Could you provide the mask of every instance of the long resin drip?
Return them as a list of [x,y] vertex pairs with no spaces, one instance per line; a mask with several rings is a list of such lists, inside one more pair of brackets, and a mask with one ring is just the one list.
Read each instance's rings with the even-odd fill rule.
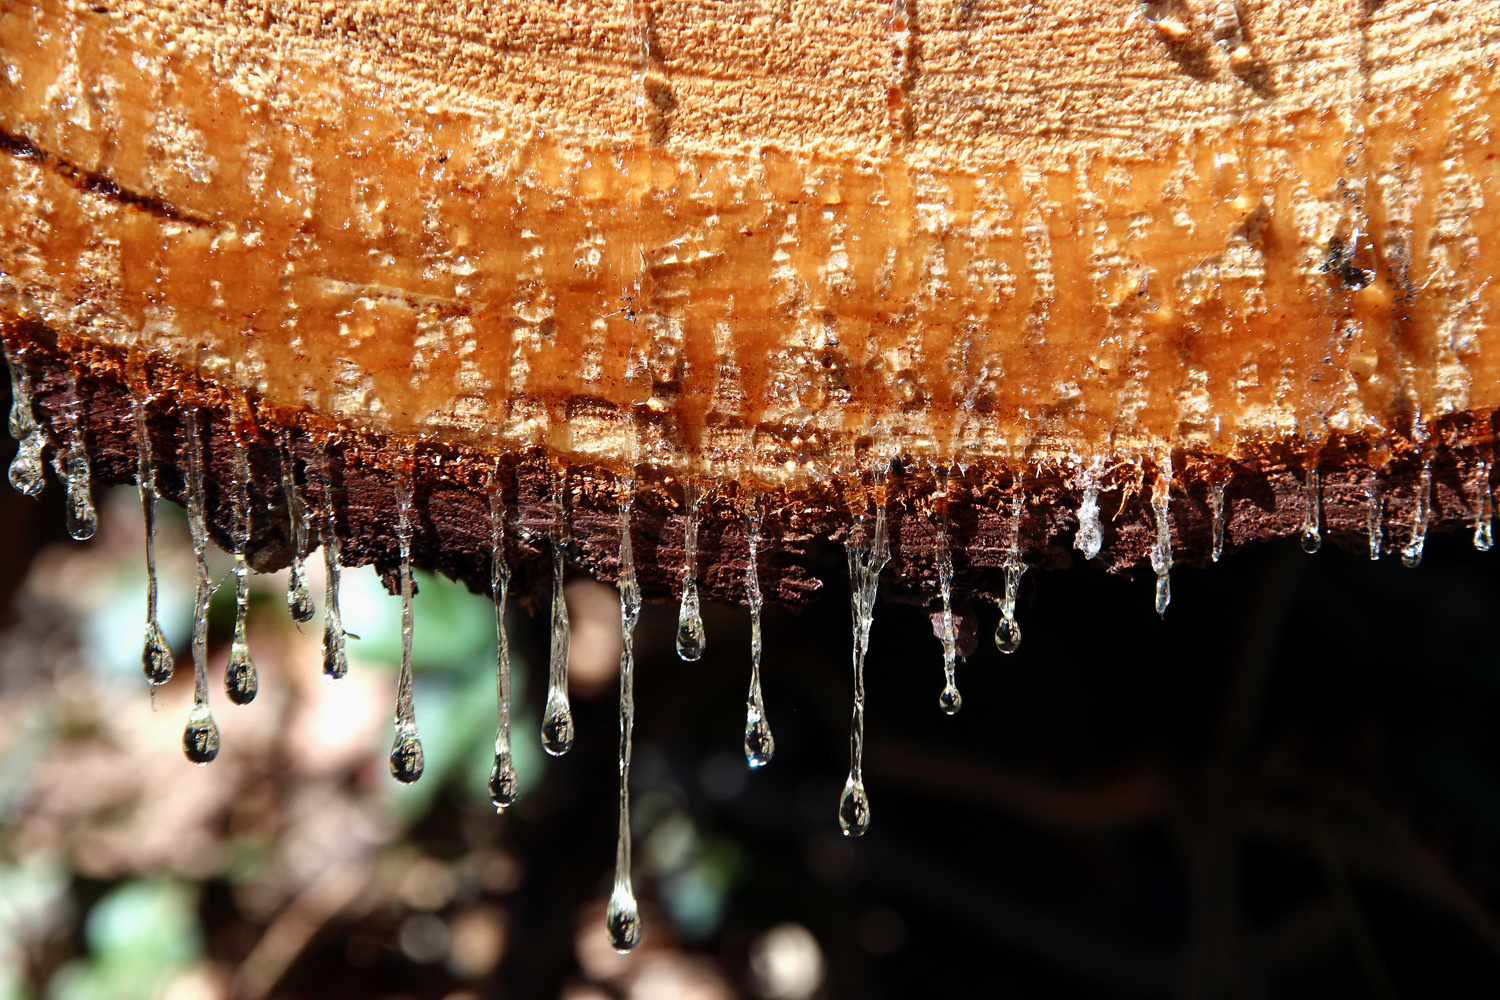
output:
[[633,680],[634,667],[633,638],[641,607],[641,596],[635,572],[630,531],[634,488],[633,478],[621,477],[619,506],[620,540],[619,550],[622,650],[620,666],[619,739],[619,804],[615,877],[606,912],[606,927],[611,946],[622,952],[632,949],[640,942],[641,923],[631,878],[632,851],[630,821],[629,779],[634,719]]
[[319,489],[319,528],[324,557],[326,575],[322,651],[323,674],[328,680],[339,680],[347,674],[347,661],[339,601],[339,593],[341,566],[340,546],[327,452],[320,452],[315,471]]
[[696,661],[701,657],[705,646],[705,633],[701,613],[697,579],[697,565],[700,491],[695,484],[687,481],[684,485],[687,509],[684,525],[684,564],[682,574],[682,593],[676,642],[677,653],[684,661]]
[[305,507],[297,493],[295,479],[295,461],[290,432],[283,434],[278,443],[279,472],[286,508],[293,551],[286,595],[288,610],[293,620],[300,624],[310,621],[316,612],[308,584],[303,555],[307,548],[307,515]]
[[391,773],[401,783],[412,783],[420,778],[424,769],[424,754],[415,718],[411,654],[413,627],[413,587],[411,563],[412,534],[411,521],[412,494],[411,469],[406,467],[397,474],[395,485],[398,514],[398,537],[400,552],[400,582],[402,605],[402,655],[396,702],[394,743],[390,754]]
[[1170,455],[1162,459],[1153,487],[1151,504],[1156,524],[1155,540],[1150,555],[1151,564],[1156,576],[1155,610],[1163,616],[1171,600],[1170,585],[1170,573],[1173,563],[1169,504],[1173,473]]
[[761,679],[762,634],[761,625],[763,600],[757,567],[762,525],[760,507],[754,502],[747,516],[748,556],[746,574],[746,592],[751,618],[751,655],[752,665],[750,685],[746,705],[746,718],[743,745],[747,763],[752,768],[760,768],[769,763],[774,755],[774,739],[765,711]]
[[249,467],[247,451],[241,442],[236,441],[234,448],[234,486],[233,490],[234,536],[234,575],[236,590],[236,611],[233,642],[224,680],[226,693],[233,703],[243,705],[253,700],[258,690],[258,676],[248,650],[246,634],[246,621],[249,601],[247,552],[250,538]]
[[[940,693],[939,706],[947,714],[953,715],[961,708],[962,698],[956,686],[956,634],[952,609],[953,564],[949,541],[949,529],[947,481],[943,476],[943,496],[936,514],[936,556],[941,602],[941,614],[940,625],[944,673],[944,687]],[[1097,492],[1094,497],[1094,512],[1097,519]]]
[[[870,820],[870,808],[862,777],[865,704],[864,669],[880,573],[889,558],[885,508],[881,499],[873,493],[868,502],[868,510],[851,533],[847,551],[850,576],[853,635],[854,694],[851,733],[851,765],[839,806],[839,822],[844,835],[860,836],[867,830]],[[873,522],[869,539],[864,538],[864,523]]]
[[1021,523],[1024,512],[1024,483],[1022,471],[1018,470],[1012,490],[1009,542],[1005,559],[1005,590],[1001,610],[1002,615],[995,634],[995,646],[1003,653],[1014,653],[1020,646],[1022,635],[1015,613],[1019,584],[1026,567],[1020,546]]
[[511,695],[510,659],[505,619],[510,573],[505,555],[504,506],[497,477],[492,482],[489,498],[491,521],[491,581],[497,639],[497,728],[494,763],[489,781],[491,800],[497,811],[502,811],[517,800],[518,782],[512,758],[510,729]]
[[194,699],[183,738],[184,752],[191,762],[202,765],[212,761],[219,752],[219,732],[209,709],[206,658],[209,607],[213,591],[207,560],[207,528],[205,506],[203,456],[198,409],[190,406],[185,413],[187,484],[187,519],[195,557],[196,583],[192,639],[192,651],[194,667]]
[[133,417],[137,442],[137,478],[144,522],[147,577],[147,607],[142,659],[143,673],[153,689],[169,680],[174,669],[174,657],[160,626],[158,610],[159,591],[155,557],[156,517],[155,513],[156,495],[150,436],[144,399],[133,400]]
[[97,512],[92,498],[90,462],[84,437],[81,400],[77,375],[70,373],[64,411],[66,438],[64,448],[54,455],[57,473],[64,481],[66,492],[67,531],[75,540],[86,540],[95,534],[98,524]]
[[549,532],[553,571],[552,606],[548,688],[542,723],[541,738],[544,750],[555,757],[564,754],[574,745],[574,727],[568,693],[569,620],[564,593],[565,562],[564,558],[566,474],[559,470],[554,498],[554,516]]

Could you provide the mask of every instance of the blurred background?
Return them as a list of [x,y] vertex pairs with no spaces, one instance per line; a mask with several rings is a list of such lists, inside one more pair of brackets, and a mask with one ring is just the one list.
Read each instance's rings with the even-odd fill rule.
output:
[[[777,1000],[963,995],[1026,997],[1398,997],[1471,995],[1500,971],[1500,661],[1494,642],[1500,556],[1475,553],[1465,536],[1434,536],[1417,571],[1326,546],[1310,557],[1290,543],[1257,547],[1207,569],[1178,568],[1165,622],[1152,613],[1152,582],[1113,579],[1086,565],[1026,575],[1019,614],[1025,641],[1009,658],[993,650],[994,608],[982,609],[979,651],[959,668],[962,712],[940,713],[941,647],[918,608],[882,602],[871,638],[866,774],[874,825],[858,842],[840,836],[835,808],[848,765],[851,630],[842,548],[821,553],[826,592],[810,609],[765,613],[764,697],[778,748],[770,767],[749,773],[740,748],[749,665],[747,611],[708,604],[705,658],[683,664],[673,650],[676,607],[647,606],[638,633],[634,878],[647,926],[635,954],[614,955],[601,927],[614,856],[618,605],[613,589],[584,580],[570,585],[577,746],[566,758],[545,758],[536,737],[545,672],[546,614],[511,613],[519,804],[497,817],[485,788],[493,752],[495,639],[490,601],[421,573],[415,607],[416,711],[428,757],[425,777],[403,788],[388,776],[400,609],[367,568],[345,573],[342,600],[352,670],[337,686],[321,680],[318,620],[297,631],[284,610],[285,574],[255,578],[249,632],[261,693],[245,708],[221,695],[233,614],[232,586],[216,594],[211,628],[211,700],[224,748],[211,766],[193,767],[179,748],[192,690],[188,640],[192,561],[180,510],[161,504],[162,623],[179,658],[176,677],[151,700],[139,668],[145,591],[141,519],[135,489],[100,491],[101,531],[86,545],[66,540],[57,484],[37,501],[0,493],[0,996],[4,1000],[288,998],[761,998]],[[321,557],[308,563],[321,614]]]

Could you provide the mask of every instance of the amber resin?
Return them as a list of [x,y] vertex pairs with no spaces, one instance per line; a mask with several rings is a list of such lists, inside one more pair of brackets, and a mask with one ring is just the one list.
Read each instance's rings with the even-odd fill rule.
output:
[[[1500,366],[1500,164],[1495,151],[1500,8],[1481,0],[1270,2],[726,3],[61,3],[0,7],[0,316],[44,386],[58,366],[81,370],[99,402],[91,431],[102,448],[129,432],[130,395],[146,395],[160,425],[194,398],[262,445],[295,426],[307,455],[327,445],[384,488],[401,440],[434,455],[430,484],[461,484],[478,519],[486,509],[479,467],[565,464],[585,479],[640,466],[640,489],[660,488],[663,532],[681,531],[683,479],[699,482],[734,540],[748,494],[764,494],[784,551],[846,525],[865,488],[914,513],[889,571],[931,599],[935,470],[951,469],[956,582],[997,593],[1012,484],[1030,482],[1021,537],[1027,559],[1067,549],[1092,469],[1104,491],[1105,561],[1118,568],[1147,562],[1157,532],[1150,495],[1165,477],[1177,558],[1208,557],[1213,493],[1227,481],[1229,544],[1302,528],[1309,468],[1321,472],[1320,524],[1335,533],[1365,534],[1367,481],[1386,477],[1392,548],[1404,543],[1424,462],[1437,469],[1430,520],[1472,519],[1489,496],[1487,455]],[[636,558],[648,596],[679,585],[666,541]],[[442,565],[454,545],[437,516],[417,560]],[[741,571],[717,573],[708,557],[706,593],[739,598]],[[347,557],[392,559],[389,526],[375,543],[353,539]],[[793,601],[808,590],[791,569],[768,596]],[[592,545],[613,551],[607,497]],[[256,554],[264,564],[286,557],[262,530]],[[156,380],[130,382],[142,356]]]

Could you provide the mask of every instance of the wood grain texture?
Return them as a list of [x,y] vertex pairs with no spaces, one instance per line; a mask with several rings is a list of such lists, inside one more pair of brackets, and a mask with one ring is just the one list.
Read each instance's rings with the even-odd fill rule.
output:
[[[1120,482],[1145,477],[1172,455],[1186,496],[1233,468],[1266,483],[1311,461],[1359,477],[1424,451],[1466,471],[1479,461],[1500,391],[1500,167],[1495,144],[1500,7],[1482,0],[1164,0],[584,3],[45,3],[0,3],[0,307],[15,346],[40,329],[59,357],[152,355],[175,370],[313,426],[479,452],[538,453],[607,473],[632,463],[730,490],[816,491],[899,459],[906,470],[958,465],[1001,483],[1019,466],[1074,503],[1079,471],[1100,458]],[[1263,534],[1295,530],[1291,515],[1266,521]],[[1122,544],[1115,566],[1132,566],[1143,552]]]

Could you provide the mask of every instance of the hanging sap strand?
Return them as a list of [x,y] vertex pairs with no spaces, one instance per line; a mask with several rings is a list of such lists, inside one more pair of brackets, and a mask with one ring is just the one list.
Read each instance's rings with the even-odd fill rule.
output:
[[1401,551],[1402,564],[1408,568],[1416,568],[1422,561],[1431,510],[1432,478],[1432,458],[1426,455],[1423,460],[1414,503],[1412,524],[1408,541]]
[[492,804],[497,811],[502,811],[517,800],[518,782],[512,759],[510,732],[511,688],[509,650],[505,619],[510,572],[505,556],[504,509],[497,469],[492,475],[489,494],[491,524],[491,579],[497,638],[497,730],[494,762],[489,781],[489,788]]
[[187,520],[195,557],[196,585],[192,638],[192,651],[194,667],[194,699],[183,737],[184,752],[191,762],[202,765],[212,761],[219,751],[219,732],[209,709],[206,661],[208,614],[213,591],[207,560],[207,536],[202,445],[198,409],[190,406],[185,413],[187,480]]
[[247,554],[250,537],[249,470],[248,455],[243,443],[237,439],[234,445],[233,515],[235,520],[233,537],[234,549],[233,572],[236,590],[235,626],[230,658],[224,676],[226,694],[233,703],[243,705],[252,701],[258,692],[258,676],[249,652],[246,637],[246,621],[249,599]]
[[1220,479],[1210,485],[1210,504],[1212,527],[1212,537],[1211,560],[1218,563],[1222,555],[1225,538],[1225,500],[1226,480]]
[[553,577],[548,689],[543,715],[541,737],[544,750],[554,756],[564,755],[571,749],[574,739],[574,728],[567,688],[569,645],[569,620],[564,594],[564,559],[566,472],[559,468],[555,474],[553,518],[549,530]]
[[[881,490],[882,485],[877,475],[866,503],[866,513],[857,518],[847,544],[847,556],[850,574],[853,636],[854,695],[851,734],[851,765],[839,806],[839,822],[843,833],[848,836],[862,836],[870,824],[870,809],[862,777],[865,702],[864,669],[880,573],[889,557],[885,510]],[[863,536],[863,526],[873,520],[873,528],[868,542]]]
[[64,480],[66,492],[67,531],[74,540],[87,540],[95,534],[98,525],[96,509],[91,495],[91,473],[81,417],[82,403],[78,394],[79,385],[77,374],[70,371],[64,411],[66,437],[64,448],[54,455],[54,464],[59,477]]
[[157,497],[145,400],[137,397],[133,402],[133,418],[137,442],[137,479],[144,522],[147,577],[147,605],[142,665],[146,679],[153,689],[170,679],[174,665],[174,657],[160,626],[158,611],[158,583],[155,558],[156,518],[155,507]]
[[1493,545],[1492,522],[1492,491],[1490,480],[1492,461],[1490,457],[1484,457],[1479,464],[1477,508],[1473,536],[1473,545],[1476,550],[1483,552],[1489,552]]
[[1156,536],[1150,555],[1151,564],[1156,576],[1155,610],[1163,616],[1171,600],[1170,585],[1170,573],[1173,563],[1169,506],[1173,471],[1171,458],[1169,454],[1163,458],[1154,483],[1151,502],[1156,526]]
[[403,455],[402,467],[395,476],[395,490],[398,514],[398,539],[400,551],[400,584],[402,604],[402,654],[395,713],[395,736],[390,756],[390,766],[393,777],[403,783],[412,783],[420,778],[424,769],[424,756],[414,712],[411,653],[413,626],[413,586],[411,562],[412,537],[411,512],[414,473],[408,455]]
[[1383,547],[1383,501],[1378,474],[1372,472],[1365,484],[1365,489],[1367,504],[1367,532],[1369,544],[1369,557],[1372,562],[1380,559]]
[[1102,530],[1099,514],[1100,477],[1104,466],[1103,456],[1094,458],[1083,474],[1081,483],[1083,494],[1078,513],[1079,526],[1073,546],[1082,553],[1085,559],[1094,559],[1102,549]]
[[337,533],[336,510],[333,499],[328,454],[320,450],[315,471],[319,489],[320,522],[319,529],[324,558],[326,575],[322,651],[323,672],[326,679],[333,681],[343,678],[347,673],[347,661],[339,602],[340,569],[340,541]]
[[766,766],[774,756],[774,738],[765,713],[761,679],[762,634],[761,623],[763,601],[757,565],[762,523],[759,500],[754,498],[746,515],[747,527],[748,553],[746,575],[746,592],[751,618],[751,655],[752,665],[750,685],[747,697],[743,747],[748,766],[754,769]]
[[700,492],[697,484],[684,480],[684,490],[687,509],[684,526],[684,565],[682,573],[682,592],[676,641],[676,648],[680,658],[686,661],[696,661],[701,657],[705,646],[705,633],[701,613],[697,579],[697,568]]
[[11,376],[12,402],[9,418],[9,431],[18,444],[18,449],[9,468],[9,479],[14,488],[26,496],[38,496],[44,485],[44,451],[46,439],[33,414],[31,379],[22,354],[12,352],[7,344],[6,354]]
[[1024,511],[1024,466],[1016,471],[1012,492],[1009,542],[1004,564],[1005,574],[1005,591],[1002,603],[1002,616],[997,628],[994,639],[996,647],[1003,653],[1014,653],[1019,647],[1022,637],[1021,631],[1015,616],[1015,607],[1020,580],[1026,569],[1020,546],[1021,521]]
[[1321,484],[1316,455],[1310,459],[1304,475],[1304,488],[1303,492],[1304,514],[1298,542],[1305,553],[1311,554],[1316,553],[1321,547]]
[[633,685],[633,638],[641,607],[641,596],[635,573],[630,533],[634,486],[633,476],[621,476],[619,506],[620,536],[619,552],[622,647],[620,667],[619,740],[619,806],[615,879],[606,912],[606,929],[610,943],[618,952],[632,950],[640,941],[641,925],[638,906],[631,880],[631,846],[629,784],[634,716]]
[[278,452],[280,479],[286,505],[292,554],[286,598],[289,613],[295,622],[301,624],[310,621],[316,612],[311,596],[304,561],[304,554],[307,544],[307,521],[305,508],[296,491],[294,469],[295,462],[290,433],[286,431],[278,440]]
[[[939,698],[939,706],[945,714],[953,715],[961,708],[962,698],[955,682],[956,662],[956,636],[951,603],[954,570],[950,548],[948,507],[949,497],[948,477],[945,471],[939,474],[942,493],[935,512],[936,530],[936,556],[941,602],[941,637],[945,682]],[[1094,507],[1097,513],[1097,494]]]

